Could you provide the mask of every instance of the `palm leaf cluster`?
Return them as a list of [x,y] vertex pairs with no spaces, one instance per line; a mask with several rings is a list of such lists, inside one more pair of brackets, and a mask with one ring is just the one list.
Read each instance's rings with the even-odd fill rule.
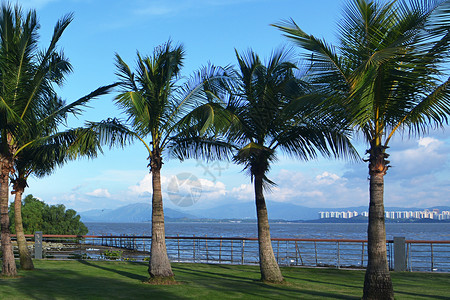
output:
[[313,52],[305,57],[310,61],[311,67],[310,73],[311,81],[319,86],[334,99],[345,99],[346,112],[352,121],[364,133],[366,140],[378,140],[384,137],[387,144],[397,130],[420,134],[426,133],[430,126],[441,126],[448,121],[447,116],[450,111],[450,103],[446,61],[449,53],[449,26],[448,18],[450,10],[448,1],[390,1],[386,3],[375,1],[352,1],[344,8],[342,20],[338,28],[339,46],[335,47],[311,35],[306,34],[292,21],[276,25],[301,48]]
[[[53,169],[54,164],[62,164],[69,156],[67,150],[69,146],[80,142],[78,150],[86,149],[84,154],[94,155],[94,149],[82,148],[82,141],[78,140],[81,129],[73,129],[66,131],[59,131],[59,126],[65,124],[68,114],[78,115],[89,100],[107,92],[112,86],[102,87],[70,104],[66,104],[55,92],[54,85],[62,85],[65,77],[72,69],[71,65],[61,52],[56,50],[57,42],[73,18],[71,14],[67,15],[57,22],[50,44],[47,49],[41,50],[37,49],[39,25],[36,20],[36,15],[34,11],[28,12],[25,16],[18,5],[14,9],[4,4],[0,18],[1,41],[0,56],[0,82],[1,86],[0,103],[1,125],[1,144],[2,152],[5,156],[8,151],[13,151],[12,155],[17,156],[22,153],[18,161],[20,165],[24,164],[29,156],[28,161],[34,164],[33,169],[37,168],[38,160],[43,164],[40,171],[43,176]],[[72,155],[76,156],[77,151],[73,150]],[[86,136],[92,140],[94,136]],[[90,144],[85,139],[84,144]]]
[[[251,177],[256,172],[265,174],[269,171],[271,163],[276,161],[277,151],[302,160],[315,159],[318,155],[355,157],[355,153],[349,142],[350,132],[346,126],[345,119],[334,114],[329,110],[324,110],[319,106],[323,99],[317,96],[308,83],[300,79],[299,73],[289,50],[281,49],[274,52],[265,64],[258,55],[250,50],[243,54],[236,53],[238,64],[238,70],[228,70],[227,77],[212,87],[208,86],[208,93],[211,97],[209,103],[197,108],[183,119],[196,134],[196,138],[190,140],[186,137],[186,130],[176,137],[177,142],[186,142],[181,146],[171,148],[174,156],[180,158],[202,158],[202,146],[209,150],[208,154],[218,158],[229,157],[249,171]],[[208,130],[203,129],[206,123]]]
[[[175,147],[179,144],[174,142],[177,138],[181,146],[182,137],[194,138],[197,133],[203,134],[208,131],[214,130],[211,123],[215,118],[216,107],[219,100],[212,90],[217,90],[218,82],[227,77],[227,69],[210,65],[202,68],[191,76],[185,83],[178,83],[181,78],[180,71],[183,65],[184,51],[182,44],[173,46],[171,40],[163,45],[156,47],[152,56],[142,56],[138,51],[135,73],[117,53],[116,55],[116,66],[120,89],[119,94],[116,98],[116,103],[120,110],[127,116],[126,120],[112,118],[99,122],[89,122],[90,126],[98,132],[102,144],[123,146],[138,140],[145,145],[150,161],[155,150],[160,157],[167,148]],[[180,136],[179,132],[184,132]]]

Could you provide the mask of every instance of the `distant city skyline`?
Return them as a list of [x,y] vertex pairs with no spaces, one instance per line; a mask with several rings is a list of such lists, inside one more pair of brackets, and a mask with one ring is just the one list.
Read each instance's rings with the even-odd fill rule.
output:
[[[385,211],[385,215],[386,219],[429,219],[446,220],[450,219],[450,211],[441,211],[438,209],[434,209],[430,210],[426,209],[422,211],[419,210],[409,211],[404,210],[400,211]],[[366,211],[361,212],[353,211],[321,211],[318,213],[319,219],[334,218],[342,218],[347,219],[359,216],[368,217],[368,212]]]

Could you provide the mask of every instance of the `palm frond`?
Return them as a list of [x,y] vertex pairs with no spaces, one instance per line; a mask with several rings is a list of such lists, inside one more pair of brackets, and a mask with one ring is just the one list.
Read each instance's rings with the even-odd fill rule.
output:
[[285,36],[292,40],[295,44],[308,51],[313,54],[305,54],[304,56],[305,60],[309,61],[311,66],[314,65],[314,72],[315,78],[324,79],[328,79],[328,82],[336,81],[337,83],[341,82],[345,83],[349,81],[347,77],[348,75],[344,62],[340,59],[333,46],[327,43],[323,40],[317,38],[312,35],[306,34],[291,18],[291,20],[272,25],[285,33]]
[[[125,125],[117,119],[111,119],[104,120],[100,122],[87,122],[86,127],[90,130],[97,133],[101,145],[106,145],[110,147],[116,146],[123,147],[132,143],[135,139],[139,137]],[[88,131],[89,135],[91,133]]]
[[120,56],[120,55],[116,53],[115,56],[115,65],[117,70],[115,74],[119,79],[120,85],[123,89],[125,91],[137,91],[138,89],[135,82],[135,76],[132,72],[130,68]]
[[[62,106],[58,109],[53,111],[52,113],[41,119],[38,123],[38,126],[40,123],[44,124],[53,120],[65,120],[68,114],[79,115],[82,111],[82,107],[87,107],[87,103],[94,98],[103,95],[110,93],[112,89],[118,85],[118,83],[114,83],[109,85],[100,87],[90,93],[71,103],[67,105]],[[55,103],[55,100],[51,101]]]
[[229,67],[223,68],[208,64],[193,74],[185,84],[175,90],[171,98],[171,104],[168,108],[164,118],[166,121],[163,128],[167,128],[168,136],[170,136],[170,132],[175,130],[179,131],[194,125],[198,128],[199,124],[203,124],[198,133],[202,135],[215,124],[218,125],[217,121],[221,119],[215,116],[225,104],[222,98],[232,79],[233,70]]
[[208,161],[213,160],[230,160],[232,156],[232,145],[231,145],[225,141],[220,140],[215,137],[208,137],[195,135],[193,136],[187,136],[184,134],[173,137],[167,149],[169,153],[170,157],[176,158],[182,161],[186,159],[203,159]]
[[[341,103],[355,128],[364,132],[368,141],[385,136],[388,142],[395,131],[400,128],[409,128],[410,132],[423,133],[430,123],[439,126],[448,120],[448,98],[447,81],[441,79],[448,55],[450,15],[449,1],[393,1],[383,2],[362,0],[349,2],[344,9],[338,32],[340,44],[337,52],[331,48],[327,48],[325,42],[318,41],[305,33],[292,21],[276,26],[297,45],[311,54],[309,76],[314,79],[309,81],[327,95],[327,99]],[[338,76],[338,70],[345,76]]]
[[67,161],[76,159],[82,157],[95,158],[99,152],[103,152],[96,132],[88,128],[84,128],[80,127],[63,131],[47,136],[42,136],[31,141],[21,146],[15,153],[15,167],[20,172],[22,171],[28,174],[33,174],[39,177],[45,176],[50,174],[54,171],[56,167],[64,165]]

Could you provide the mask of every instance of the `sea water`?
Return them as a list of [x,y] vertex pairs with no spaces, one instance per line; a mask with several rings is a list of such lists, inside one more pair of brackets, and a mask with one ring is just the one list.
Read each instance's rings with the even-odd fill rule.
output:
[[[281,223],[272,223],[270,229],[272,238],[296,238],[303,239],[307,238],[320,239],[367,239],[367,224],[361,223]],[[166,232],[166,236],[185,236],[190,237],[195,236],[222,237],[257,237],[257,223],[232,222],[221,222],[168,222],[165,224]],[[392,239],[395,237],[404,237],[408,240],[450,240],[450,223],[423,223],[419,224],[403,223],[386,223],[386,239]],[[85,224],[89,230],[88,235],[124,235],[151,236],[151,223],[100,223],[86,222]]]

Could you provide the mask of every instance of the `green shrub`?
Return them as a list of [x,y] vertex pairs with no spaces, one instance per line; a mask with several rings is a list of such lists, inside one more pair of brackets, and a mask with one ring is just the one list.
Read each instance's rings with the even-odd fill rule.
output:
[[123,254],[123,251],[117,250],[105,250],[103,253],[103,255],[106,259],[115,260],[121,259]]
[[[76,211],[72,209],[67,209],[63,204],[53,205],[49,205],[34,197],[30,194],[23,199],[22,204],[22,214],[24,233],[27,234],[33,234],[37,231],[41,231],[45,234],[55,234],[59,235],[63,234],[72,235],[84,235],[88,233],[88,228],[84,225]],[[10,228],[11,233],[15,233],[14,203],[12,203],[9,208]]]

